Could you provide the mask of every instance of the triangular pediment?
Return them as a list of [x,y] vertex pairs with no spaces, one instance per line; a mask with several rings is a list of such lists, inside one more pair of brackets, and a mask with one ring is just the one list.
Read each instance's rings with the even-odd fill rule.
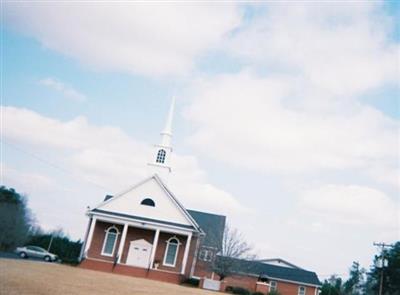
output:
[[151,246],[153,245],[149,242],[143,239],[138,239],[140,240],[134,240],[130,241],[130,244],[139,245],[149,247],[147,246]]
[[[197,229],[197,225],[186,210],[176,199],[157,175],[153,175],[122,193],[102,203],[94,209],[115,213],[127,216],[135,216],[153,220],[157,220],[165,222],[187,226],[192,226]],[[155,202],[153,207],[153,205],[151,201]]]

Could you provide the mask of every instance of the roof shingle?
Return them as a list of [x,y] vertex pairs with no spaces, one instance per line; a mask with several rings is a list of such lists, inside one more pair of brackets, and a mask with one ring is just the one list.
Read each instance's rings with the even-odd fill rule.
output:
[[198,211],[192,210],[186,210],[193,218],[203,231],[204,231],[205,235],[202,246],[213,247],[221,250],[226,217],[222,215],[220,215]]

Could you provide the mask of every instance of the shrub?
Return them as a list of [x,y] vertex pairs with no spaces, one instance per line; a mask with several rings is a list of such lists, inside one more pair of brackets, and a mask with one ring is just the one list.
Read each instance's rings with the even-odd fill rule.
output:
[[252,295],[264,295],[264,293],[260,292],[256,292],[252,293]]
[[227,286],[225,289],[226,292],[232,292],[233,290],[233,286]]
[[227,286],[225,289],[225,291],[233,294],[244,295],[251,295],[251,292],[244,288],[240,287],[231,286]]
[[72,240],[61,231],[50,233],[44,233],[39,231],[32,234],[29,240],[26,244],[31,245],[38,246],[47,249],[53,236],[53,240],[49,252],[56,254],[60,258],[62,262],[67,264],[76,265],[79,263],[79,256],[82,245],[81,240],[75,241]]
[[187,278],[189,279],[184,280],[183,283],[184,284],[192,286],[198,287],[200,282],[199,279],[191,278]]

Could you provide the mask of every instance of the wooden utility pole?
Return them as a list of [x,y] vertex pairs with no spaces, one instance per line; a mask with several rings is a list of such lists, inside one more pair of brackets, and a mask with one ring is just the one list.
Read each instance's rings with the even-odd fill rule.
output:
[[51,236],[48,247],[47,251],[50,252],[50,250],[53,240],[53,234],[51,234]]
[[381,272],[379,290],[379,295],[382,295],[383,293],[383,282],[384,276],[385,258],[385,248],[393,247],[395,245],[389,244],[385,244],[384,242],[378,243],[374,242],[373,245],[380,248],[381,250],[381,264],[382,262],[381,268]]

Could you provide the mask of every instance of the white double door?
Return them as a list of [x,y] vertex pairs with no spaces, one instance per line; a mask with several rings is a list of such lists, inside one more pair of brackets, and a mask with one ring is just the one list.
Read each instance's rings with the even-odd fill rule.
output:
[[150,265],[151,252],[152,248],[152,244],[143,239],[138,239],[140,240],[135,240],[130,242],[126,264],[129,265],[145,268],[148,268]]

